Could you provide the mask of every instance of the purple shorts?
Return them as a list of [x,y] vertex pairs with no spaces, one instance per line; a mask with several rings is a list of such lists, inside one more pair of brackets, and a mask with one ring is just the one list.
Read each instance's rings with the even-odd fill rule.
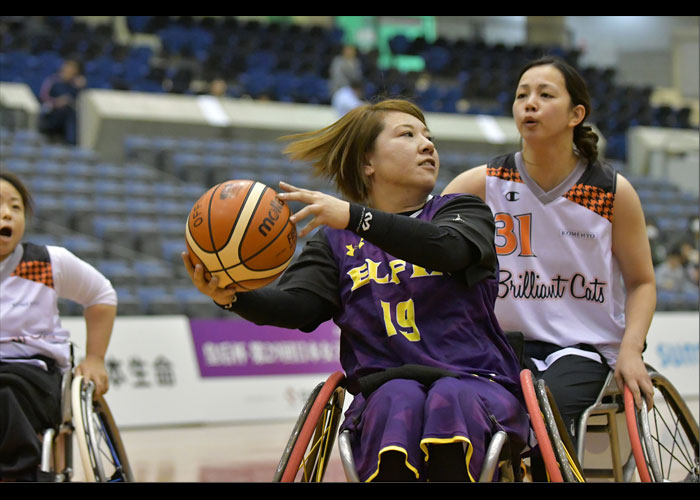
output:
[[426,479],[427,462],[429,458],[428,445],[457,442],[464,442],[466,453],[466,465],[472,480],[478,480],[491,435],[500,429],[506,430],[514,447],[525,443],[529,432],[529,422],[526,411],[518,399],[501,385],[485,378],[473,376],[458,379],[450,377],[440,379],[428,388],[415,380],[397,379],[387,382],[365,399],[360,393],[356,396],[347,411],[342,428],[351,430],[353,454],[360,481],[370,481],[377,475],[381,453],[391,450],[403,452],[406,456],[406,465],[420,481]]

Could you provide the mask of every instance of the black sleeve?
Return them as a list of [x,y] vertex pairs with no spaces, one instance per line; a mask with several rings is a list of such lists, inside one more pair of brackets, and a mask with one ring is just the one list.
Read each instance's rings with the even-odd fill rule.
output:
[[[396,257],[436,271],[451,272],[467,269],[469,274],[478,269],[493,273],[497,267],[497,260],[494,243],[495,225],[492,210],[476,196],[464,195],[455,198],[447,203],[439,210],[431,221],[425,221],[403,215],[392,214],[372,209],[351,203],[351,212],[350,223],[347,228]],[[482,275],[482,271],[476,273]]]
[[238,293],[236,301],[229,310],[258,325],[269,325],[309,332],[314,330],[322,323],[332,318],[339,306],[337,267],[322,230],[319,230],[305,245],[303,251],[284,273],[276,285],[245,293]]

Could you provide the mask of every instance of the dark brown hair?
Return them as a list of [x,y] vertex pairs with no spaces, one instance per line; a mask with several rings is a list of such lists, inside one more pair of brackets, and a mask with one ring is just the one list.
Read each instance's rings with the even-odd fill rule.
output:
[[0,179],[7,181],[18,191],[23,202],[25,217],[31,216],[33,213],[33,200],[27,188],[17,176],[9,172],[3,171],[0,174]]
[[562,75],[564,79],[567,91],[569,93],[572,103],[572,107],[579,105],[583,106],[585,110],[585,114],[584,118],[574,129],[574,143],[579,152],[591,163],[597,161],[598,153],[597,145],[599,138],[590,126],[584,124],[585,119],[590,116],[591,110],[591,101],[589,92],[585,81],[576,69],[565,61],[559,58],[551,56],[547,56],[530,62],[526,64],[519,74],[518,81],[527,70],[537,66],[550,65],[556,68]]
[[311,162],[315,174],[331,179],[345,198],[357,202],[367,202],[369,197],[370,184],[363,168],[367,154],[372,151],[376,139],[383,129],[385,113],[396,111],[410,114],[426,124],[424,115],[418,107],[409,101],[397,99],[390,99],[371,104],[362,105],[350,111],[331,125],[315,131],[282,137],[282,140],[292,141],[283,151],[293,160]]

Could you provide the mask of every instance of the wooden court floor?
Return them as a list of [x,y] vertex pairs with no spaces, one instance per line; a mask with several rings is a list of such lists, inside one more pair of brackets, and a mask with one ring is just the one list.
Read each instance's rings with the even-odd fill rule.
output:
[[[183,482],[225,482],[260,483],[271,482],[284,449],[294,426],[294,421],[242,424],[190,426],[159,428],[119,429],[136,482],[164,483]],[[333,453],[324,481],[344,482],[345,478],[336,448]],[[75,470],[74,481],[80,481],[84,477],[79,458],[74,463]]]

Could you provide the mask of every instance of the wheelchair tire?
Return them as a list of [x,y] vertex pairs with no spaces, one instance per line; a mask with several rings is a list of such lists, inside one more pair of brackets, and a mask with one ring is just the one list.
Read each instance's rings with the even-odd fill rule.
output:
[[346,376],[341,372],[335,372],[329,376],[327,380],[316,387],[309,397],[296,423],[279,464],[274,478],[274,482],[321,482],[326,470],[342,414],[345,392],[344,381]]
[[661,397],[655,399],[653,408],[648,410],[644,401],[641,409],[636,408],[631,392],[626,386],[624,400],[627,425],[633,452],[641,482],[700,482],[700,467],[698,426],[692,414],[676,389],[668,379],[648,366],[656,394]]
[[78,446],[87,482],[134,482],[133,476],[122,441],[110,410],[104,398],[93,396],[94,385],[90,384],[84,384],[82,376],[78,376],[73,379],[71,391],[73,420]]
[[530,423],[536,439],[550,482],[564,482],[564,481],[543,416],[539,403],[535,387],[535,380],[534,376],[530,370],[525,369],[520,372],[520,380],[526,406],[530,419]]
[[563,477],[566,482],[585,482],[577,457],[575,449],[566,429],[553,397],[545,383],[544,380],[536,380],[535,387],[538,400],[541,409],[549,437],[552,443],[553,450],[561,470]]

